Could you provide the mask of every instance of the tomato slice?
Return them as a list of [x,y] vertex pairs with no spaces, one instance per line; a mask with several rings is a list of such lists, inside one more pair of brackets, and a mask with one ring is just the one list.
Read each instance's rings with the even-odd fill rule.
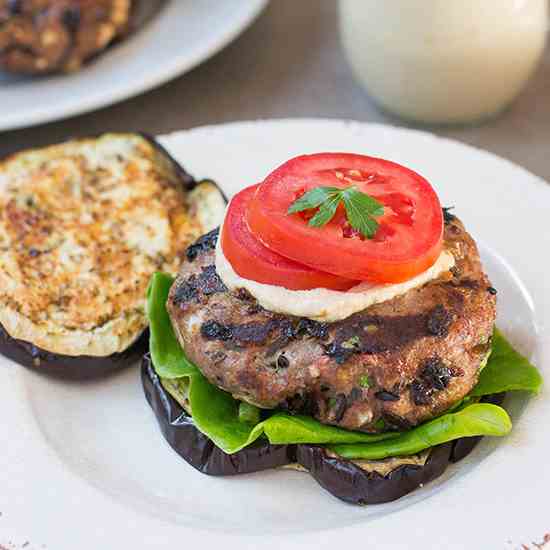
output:
[[[271,173],[259,187],[249,207],[247,219],[250,229],[261,242],[275,252],[316,269],[352,279],[392,283],[405,281],[429,268],[437,260],[442,248],[443,222],[442,211],[437,195],[427,180],[412,170],[390,161],[361,155],[344,153],[322,153],[300,156],[290,160]],[[378,218],[379,228],[373,239],[366,239],[349,225],[343,207],[339,207],[333,219],[321,228],[308,226],[308,217],[301,213],[288,215],[287,210],[294,201],[312,188],[323,186],[344,188],[352,185],[372,196],[384,205],[384,215]]]
[[258,186],[254,185],[243,190],[232,199],[227,212],[221,236],[222,251],[232,266],[236,273],[245,278],[263,283],[285,287],[294,290],[300,290],[318,288],[326,288],[336,290],[347,290],[358,283],[329,273],[324,273],[284,257],[266,247],[251,233],[246,222],[246,212]]

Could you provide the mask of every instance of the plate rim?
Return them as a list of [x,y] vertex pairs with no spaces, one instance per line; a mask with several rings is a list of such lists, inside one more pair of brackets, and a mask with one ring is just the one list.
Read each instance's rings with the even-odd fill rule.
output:
[[[119,85],[110,92],[56,110],[35,107],[24,113],[16,111],[5,113],[0,113],[0,132],[27,128],[84,114],[124,101],[156,88],[190,71],[222,50],[241,35],[259,16],[267,6],[270,0],[240,0],[242,7],[242,17],[233,21],[218,34],[211,35],[209,40],[197,49],[191,57],[183,52],[171,58],[173,62],[159,65],[154,73],[149,77],[137,83]],[[64,75],[52,75],[51,78],[63,78]],[[162,11],[157,18],[163,17]],[[169,7],[164,5],[163,10]],[[154,22],[149,20],[148,25]],[[124,44],[118,44],[115,48]],[[177,2],[181,0],[170,0]]]

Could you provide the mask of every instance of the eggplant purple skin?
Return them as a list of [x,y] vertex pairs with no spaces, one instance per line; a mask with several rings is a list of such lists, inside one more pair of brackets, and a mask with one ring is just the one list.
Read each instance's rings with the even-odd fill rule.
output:
[[375,472],[367,472],[352,462],[342,458],[328,456],[322,447],[307,445],[299,445],[297,452],[297,462],[304,466],[319,484],[334,496],[348,503],[361,505],[368,504],[378,504],[393,501],[411,492],[420,486],[442,475],[448,466],[452,447],[452,443],[447,443],[433,448],[425,464],[421,466],[408,464],[399,466],[384,476]]
[[161,384],[160,379],[154,370],[149,354],[143,357],[141,374],[145,395],[156,416],[163,435],[172,448],[192,466],[202,473],[215,476],[224,476],[248,473],[274,468],[295,462],[295,446],[287,445],[271,445],[266,439],[259,439],[251,445],[240,451],[230,455],[225,453],[215,446],[212,441],[198,430],[192,419],[172,397],[166,392]]
[[[145,132],[138,132],[137,134],[146,141],[159,153],[167,159],[178,178],[181,182],[183,187],[186,191],[190,191],[194,189],[199,182],[185,170],[178,161],[176,161],[172,155],[168,151],[154,136]],[[221,193],[221,189],[216,185]]]
[[0,325],[0,353],[19,364],[55,377],[80,380],[96,378],[132,365],[141,358],[148,348],[149,331],[147,330],[128,348],[122,352],[103,357],[89,356],[71,356],[52,353],[36,346],[29,342],[13,338],[9,335],[2,325]]
[[197,180],[186,171],[181,165],[155,137],[145,132],[137,133],[162,155],[168,160],[172,168],[177,175],[186,191],[191,191],[199,184],[205,181],[211,182],[218,190],[224,199],[226,203],[228,203],[228,199],[226,195],[220,187],[215,181],[208,179],[209,180],[200,179],[202,180]]
[[[152,365],[150,354],[143,356],[141,375],[146,398],[154,412],[165,439],[180,456],[201,473],[217,476],[227,476],[254,472],[296,463],[304,467],[323,488],[339,499],[352,504],[376,504],[394,501],[442,475],[450,463],[457,462],[469,454],[480,441],[481,437],[464,438],[434,447],[424,465],[401,465],[385,476],[374,472],[367,472],[351,461],[343,458],[329,456],[324,448],[316,445],[271,445],[266,439],[259,439],[252,445],[236,453],[228,455],[214,445],[210,439],[199,431],[192,419],[164,389]],[[496,404],[502,402],[504,393],[486,400]]]

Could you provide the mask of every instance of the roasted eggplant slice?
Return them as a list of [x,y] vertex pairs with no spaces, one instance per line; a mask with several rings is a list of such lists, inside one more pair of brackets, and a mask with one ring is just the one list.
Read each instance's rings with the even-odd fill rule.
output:
[[369,471],[351,461],[335,456],[330,456],[325,449],[317,446],[305,445],[299,445],[297,451],[297,462],[304,466],[322,487],[341,500],[355,504],[376,504],[393,501],[409,493],[424,484],[440,476],[448,467],[452,444],[448,443],[431,449],[425,461],[420,464],[407,464],[397,465],[390,471],[385,476],[375,471]]
[[88,60],[104,51],[109,45],[144,25],[162,6],[164,0],[0,0],[0,68],[13,73],[30,74],[42,74],[56,72],[75,72]]
[[271,445],[265,440],[259,440],[252,445],[238,452],[231,455],[226,454],[214,445],[211,440],[197,429],[192,419],[185,411],[169,394],[162,385],[159,377],[155,372],[148,354],[144,358],[142,364],[142,381],[146,397],[156,416],[163,434],[170,446],[192,466],[204,474],[219,476],[242,474],[278,467],[295,461],[294,452],[294,446],[280,445]]
[[265,440],[261,440],[237,453],[228,455],[215,446],[209,439],[196,428],[192,419],[164,388],[152,365],[150,357],[147,353],[142,360],[142,381],[146,397],[154,412],[164,437],[173,449],[187,462],[202,473],[219,476],[240,474],[293,465],[296,469],[307,470],[322,487],[341,500],[356,504],[375,504],[393,501],[409,493],[420,486],[440,476],[444,472],[451,461],[456,462],[472,451],[481,438],[466,438],[434,447],[419,456],[369,462],[361,461],[353,462],[331,454],[324,448],[312,445],[271,445]]
[[75,375],[90,376],[92,370],[99,372],[108,367],[122,366],[138,359],[144,351],[147,320],[145,313],[145,294],[151,275],[158,270],[177,274],[188,245],[220,223],[225,207],[225,197],[212,181],[197,182],[154,139],[137,134],[106,134],[101,136],[18,153],[0,162],[0,352],[24,365],[43,369],[60,367],[57,373],[73,368]]
[[20,364],[27,367],[37,369],[46,374],[56,377],[82,380],[101,376],[136,363],[148,349],[148,342],[149,334],[147,330],[127,349],[122,352],[112,354],[106,357],[80,356],[69,356],[52,353],[37,347],[27,342],[10,337],[4,328],[0,324],[0,351],[3,355]]

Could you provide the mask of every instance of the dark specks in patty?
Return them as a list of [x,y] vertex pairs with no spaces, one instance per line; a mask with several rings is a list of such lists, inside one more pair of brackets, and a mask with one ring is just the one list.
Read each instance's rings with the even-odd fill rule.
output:
[[371,316],[360,313],[340,322],[335,323],[336,328],[332,341],[324,346],[325,355],[336,361],[337,364],[342,364],[355,354],[373,354],[397,350],[410,342],[426,336],[446,336],[452,321],[452,316],[441,304],[426,313],[398,316]]
[[355,350],[350,348],[345,348],[335,342],[333,342],[325,346],[324,345],[325,354],[332,359],[338,364],[342,364],[355,353]]
[[289,332],[292,328],[291,322],[287,319],[280,319],[276,318],[263,323],[261,322],[251,322],[243,324],[227,325],[211,320],[203,323],[201,327],[201,333],[204,338],[208,340],[219,340],[223,342],[230,342],[239,346],[254,345],[259,345],[264,344],[273,333],[277,332],[284,335]]
[[380,400],[383,401],[398,401],[400,398],[399,394],[392,392],[384,390],[382,390],[375,393],[375,397]]
[[276,366],[279,368],[284,369],[288,368],[290,364],[289,359],[284,355],[286,354],[282,353],[278,356],[276,363]]
[[455,285],[455,286],[466,289],[471,290],[478,290],[479,288],[479,282],[475,280],[465,278],[458,281]]
[[354,387],[351,391],[348,397],[348,401],[350,404],[362,398],[362,391],[360,388]]
[[210,340],[218,340],[225,341],[231,339],[232,336],[231,329],[218,322],[214,321],[208,321],[203,323],[201,327],[201,334],[205,339]]
[[314,416],[318,411],[318,405],[314,397],[310,394],[303,395],[298,393],[287,399],[284,403],[281,403],[280,408],[287,411],[292,414],[300,414]]
[[452,316],[442,305],[438,305],[430,313],[427,320],[427,330],[432,335],[440,337],[446,336],[452,321]]
[[233,340],[237,343],[249,344],[262,344],[267,340],[271,333],[277,330],[281,330],[284,332],[288,325],[290,325],[290,321],[274,319],[269,321],[266,323],[252,322],[240,325],[236,325],[232,327]]
[[207,296],[217,293],[227,291],[226,287],[217,274],[214,264],[202,268],[199,275],[193,274],[188,279],[178,286],[174,296],[173,301],[176,305],[184,305],[189,302],[199,303],[201,293]]
[[227,288],[223,282],[222,282],[217,273],[214,264],[206,267],[202,268],[202,272],[199,278],[199,287],[202,292],[206,295],[214,294],[219,292],[223,292],[227,290]]
[[427,360],[424,364],[424,366],[420,374],[421,378],[431,387],[437,390],[444,390],[448,385],[452,375],[451,369],[446,366],[438,357],[434,357]]
[[431,390],[425,386],[423,382],[419,380],[414,380],[411,384],[410,390],[411,392],[411,397],[415,405],[420,406],[425,405],[429,405],[431,402]]
[[249,302],[253,302],[256,300],[255,299],[249,291],[245,288],[238,288],[234,294],[237,299],[241,301]]
[[411,383],[411,396],[415,405],[427,405],[431,403],[432,397],[435,392],[443,390],[447,388],[452,378],[455,374],[453,370],[447,366],[439,357],[433,357],[426,360],[422,366],[418,378]]
[[217,228],[202,236],[194,243],[187,248],[186,253],[187,260],[191,262],[197,258],[201,254],[210,250],[214,250],[216,246],[218,238],[219,232],[219,228]]
[[336,396],[334,403],[334,419],[336,422],[340,422],[344,415],[347,408],[347,398],[345,394],[341,393]]
[[[348,395],[344,393],[339,393],[334,397],[329,398],[328,402],[328,406],[331,410],[335,422],[341,422],[348,408],[352,406],[354,402],[361,400],[363,394],[360,388],[354,387]],[[321,391],[325,391],[322,385],[321,387]]]
[[199,296],[197,286],[197,275],[192,275],[182,284],[178,286],[173,299],[174,304],[178,305],[190,302],[198,302],[198,298]]
[[444,222],[447,223],[445,224],[450,223],[456,219],[456,215],[455,217],[450,211],[455,207],[442,207]]
[[328,336],[328,331],[329,325],[326,323],[322,323],[312,320],[303,318],[299,321],[297,329],[297,334],[305,334],[308,336],[322,340],[325,340]]

